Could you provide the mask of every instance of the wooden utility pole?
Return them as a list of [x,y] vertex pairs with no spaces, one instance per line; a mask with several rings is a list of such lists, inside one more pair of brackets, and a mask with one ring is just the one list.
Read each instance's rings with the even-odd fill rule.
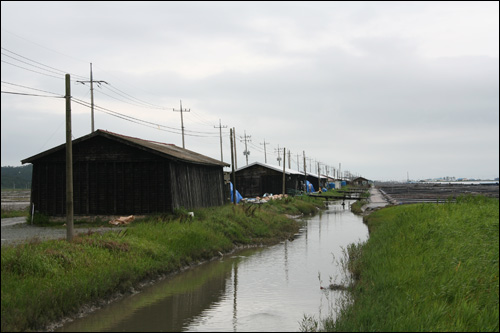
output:
[[233,183],[233,204],[236,204],[236,183],[235,170],[235,166],[234,162],[235,160],[234,156],[233,143],[234,140],[233,135],[233,131],[234,130],[230,129],[230,136],[231,156],[232,173]]
[[320,177],[321,179],[320,172],[320,162],[317,162],[318,172],[318,191],[322,192],[321,191],[321,182]]
[[250,141],[251,136],[247,136],[246,133],[246,131],[244,131],[244,137],[241,137],[240,135],[240,141],[244,140],[245,144],[245,151],[243,153],[246,157],[246,165],[248,165],[248,155],[250,155],[250,151],[248,151],[247,146],[247,140]]
[[281,165],[280,163],[282,159],[280,155],[281,153],[281,151],[279,147],[279,143],[278,146],[278,147],[279,148],[275,149],[275,154],[277,151],[278,155],[277,160],[279,164],[280,167]]
[[288,152],[288,168],[291,169],[291,153],[289,149]]
[[233,132],[232,137],[234,145],[234,162],[235,168],[237,171],[237,157],[236,142],[236,138],[235,129],[233,126]]
[[306,193],[307,191],[307,179],[306,164],[306,160],[305,151],[303,151],[303,155],[304,171],[305,180],[304,178],[304,184],[306,188]]
[[184,134],[183,117],[183,112],[190,112],[190,109],[182,109],[182,101],[180,101],[180,110],[177,110],[173,109],[174,112],[180,112],[181,116],[181,122],[182,140],[182,147],[185,148]]
[[219,118],[219,126],[214,126],[214,128],[217,128],[218,127],[220,131],[220,141],[221,157],[221,162],[223,162],[223,155],[222,138],[222,133],[221,129],[223,128],[227,128],[227,126],[223,126],[221,125],[221,121]]
[[[267,158],[266,147],[266,142],[264,138],[264,142],[259,144],[264,145],[265,161],[266,165],[267,163]],[[268,145],[270,143],[268,142],[267,142]]]
[[109,84],[105,81],[95,81],[93,80],[92,63],[90,63],[90,81],[75,81],[83,84],[88,83],[90,83],[91,103],[91,131],[94,132],[94,107],[93,88],[93,83],[95,82],[100,85],[102,83],[104,83]]
[[283,148],[283,180],[283,189],[282,194],[285,195],[286,193],[286,181],[285,166],[286,152],[286,148]]
[[73,221],[73,217],[74,213],[73,208],[73,179],[72,156],[72,141],[71,118],[71,103],[70,80],[70,75],[66,73],[65,78],[65,88],[66,96],[65,94],[66,104],[66,221],[67,241],[72,242],[74,234]]

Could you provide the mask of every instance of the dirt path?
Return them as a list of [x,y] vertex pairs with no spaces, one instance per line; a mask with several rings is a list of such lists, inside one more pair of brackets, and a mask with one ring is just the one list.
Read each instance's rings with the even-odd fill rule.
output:
[[[66,239],[66,228],[45,227],[41,227],[28,224],[25,217],[16,217],[14,218],[5,218],[1,219],[1,245],[25,243],[37,238],[41,240],[56,239]],[[90,229],[94,232],[104,232],[114,230],[114,231],[123,230],[123,227],[100,227]],[[90,228],[75,228],[75,234],[84,233],[88,232]]]
[[380,190],[374,187],[371,187],[369,191],[370,191],[369,203],[361,207],[361,211],[362,210],[364,214],[372,211],[379,208],[384,207],[391,204],[388,200],[380,191]]

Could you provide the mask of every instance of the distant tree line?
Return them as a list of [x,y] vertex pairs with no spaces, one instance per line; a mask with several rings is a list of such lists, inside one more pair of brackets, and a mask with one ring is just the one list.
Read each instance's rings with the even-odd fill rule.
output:
[[15,167],[11,166],[1,166],[1,189],[31,189],[32,171],[32,164],[27,164],[29,165]]

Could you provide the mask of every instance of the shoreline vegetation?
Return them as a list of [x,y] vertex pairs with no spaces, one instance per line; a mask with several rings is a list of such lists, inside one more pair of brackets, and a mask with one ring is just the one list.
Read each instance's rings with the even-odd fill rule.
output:
[[[235,251],[240,248],[270,245],[286,239],[292,239],[299,231],[302,222],[290,216],[312,215],[324,207],[324,200],[300,196],[271,201],[263,205],[245,204],[214,207],[193,210],[194,217],[185,209],[178,209],[172,214],[153,215],[136,220],[126,227],[116,227],[122,231],[101,233],[90,231],[83,235],[75,236],[72,242],[61,240],[41,241],[35,238],[26,243],[17,245],[3,245],[1,253],[1,304],[2,312],[1,331],[31,331],[55,329],[60,321],[75,316],[83,309],[94,308],[120,296],[138,289],[145,283]],[[45,218],[38,222],[44,225],[59,223],[49,221]]]
[[324,318],[305,317],[301,324],[301,331],[324,331],[328,332],[365,331],[395,332],[414,331],[452,331],[499,332],[499,199],[482,196],[463,195],[455,201],[439,204],[429,203],[393,206],[382,208],[364,217],[371,235],[365,243],[349,246],[346,250],[344,269],[348,271],[352,278],[348,293],[335,305],[336,311]]

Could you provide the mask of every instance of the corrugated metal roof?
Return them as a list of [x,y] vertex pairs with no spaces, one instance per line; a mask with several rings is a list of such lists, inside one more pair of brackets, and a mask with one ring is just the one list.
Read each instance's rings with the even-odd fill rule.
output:
[[[210,165],[229,166],[229,164],[220,161],[193,151],[175,146],[174,144],[170,144],[146,140],[138,138],[123,135],[103,130],[96,130],[95,132],[77,139],[73,140],[73,145],[86,140],[87,140],[96,136],[102,136],[128,144],[138,148],[143,149],[162,155],[167,155],[176,159],[197,164]],[[23,164],[28,163],[61,149],[65,149],[65,144],[61,145],[23,160],[21,161]]]

